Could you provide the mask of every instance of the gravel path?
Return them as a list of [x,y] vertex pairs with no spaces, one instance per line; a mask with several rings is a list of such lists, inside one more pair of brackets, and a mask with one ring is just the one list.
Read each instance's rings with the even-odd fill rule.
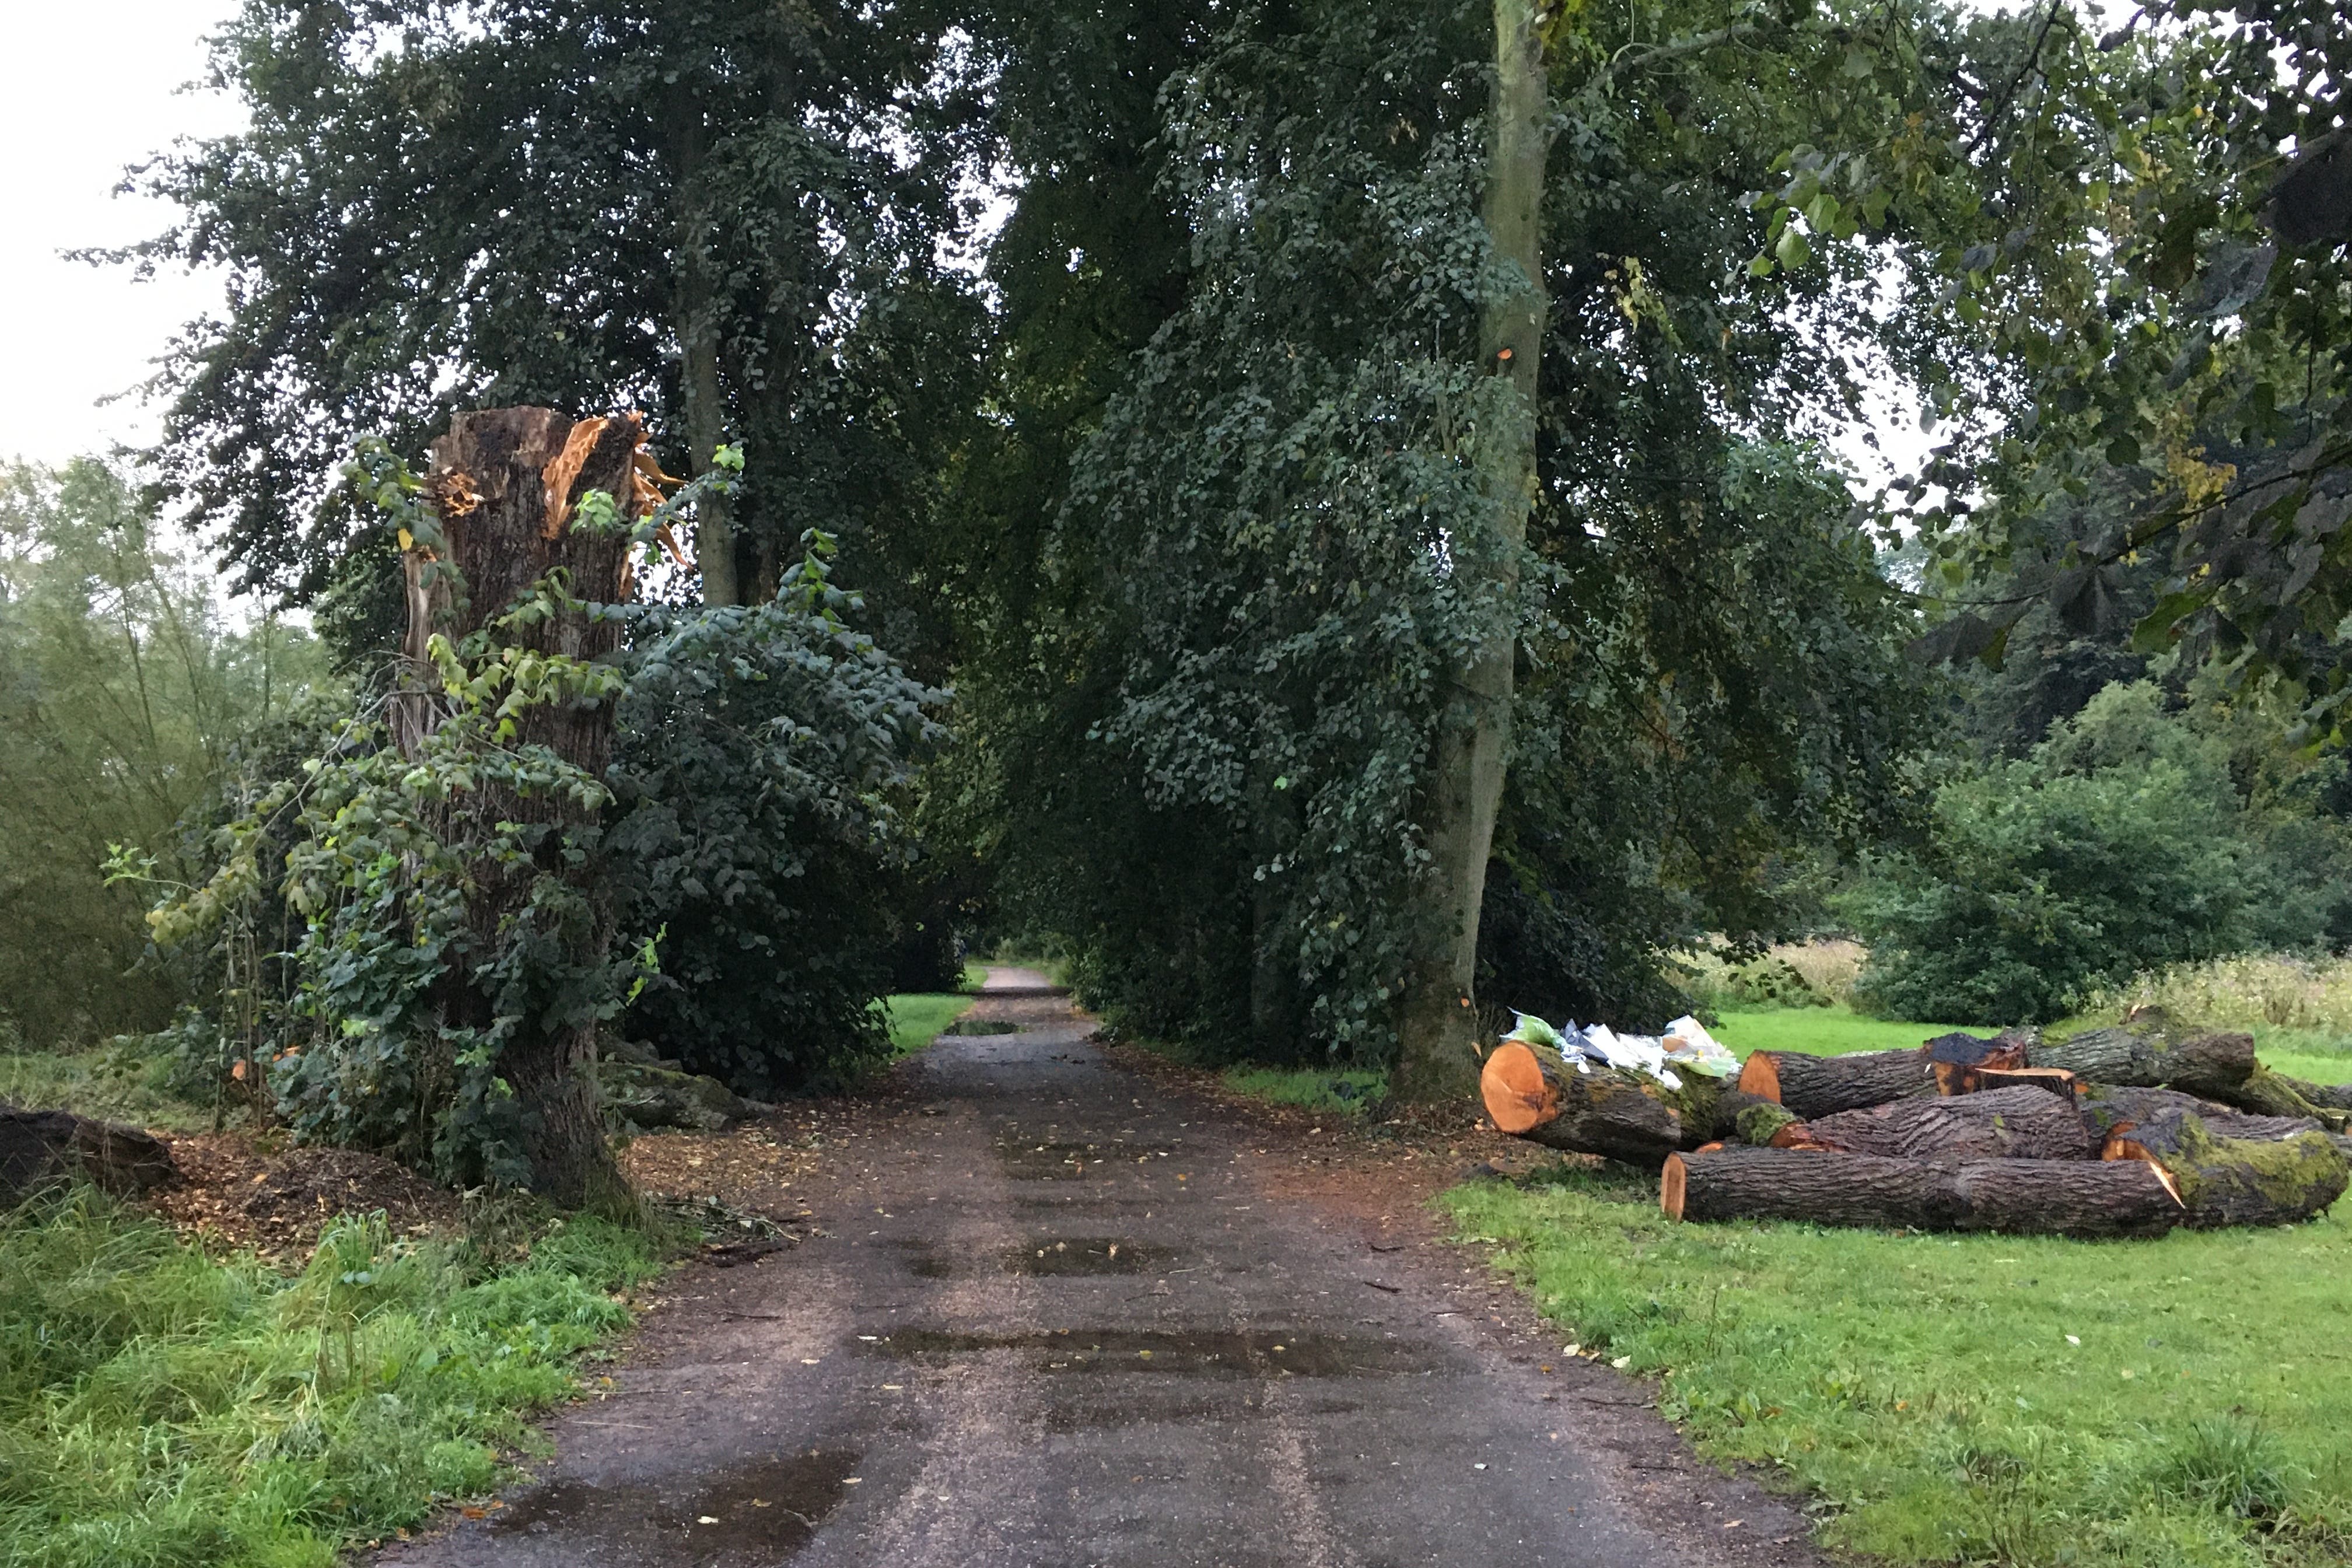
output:
[[1635,1384],[1579,1362],[1550,1368],[1523,1303],[1506,1302],[1475,1258],[1431,1239],[1412,1193],[1351,1190],[1297,1182],[1263,1130],[1230,1110],[1142,1079],[1086,1043],[1092,1026],[1034,973],[996,969],[972,1016],[1020,1023],[1021,1033],[945,1037],[909,1068],[895,1112],[814,1202],[827,1228],[797,1248],[736,1269],[693,1268],[651,1321],[614,1394],[558,1416],[555,1462],[484,1517],[381,1555],[401,1565],[953,1565],[957,1568],[1344,1568],[1817,1564],[1801,1517],[1752,1485],[1694,1464]]

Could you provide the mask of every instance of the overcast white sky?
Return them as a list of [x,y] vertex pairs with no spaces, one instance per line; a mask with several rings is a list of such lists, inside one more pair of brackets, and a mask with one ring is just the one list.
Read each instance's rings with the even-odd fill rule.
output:
[[237,9],[236,0],[80,0],[70,5],[16,2],[5,5],[15,69],[0,100],[0,145],[9,150],[0,184],[0,297],[9,307],[0,313],[0,455],[55,462],[154,434],[154,412],[131,399],[100,408],[97,400],[142,382],[178,325],[218,304],[219,283],[179,273],[134,285],[125,270],[68,262],[60,250],[145,238],[169,223],[170,208],[110,193],[126,166],[166,147],[178,136],[217,134],[239,123],[236,106],[215,95],[174,91],[201,75],[206,60],[203,39]]

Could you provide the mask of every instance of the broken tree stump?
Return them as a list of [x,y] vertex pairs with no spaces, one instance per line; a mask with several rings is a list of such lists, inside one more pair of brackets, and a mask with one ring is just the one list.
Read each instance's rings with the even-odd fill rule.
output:
[[1914,1097],[1933,1096],[1937,1089],[1923,1048],[1819,1057],[1795,1052],[1758,1051],[1748,1056],[1736,1085],[1740,1091],[1780,1104],[1801,1120],[1808,1121]]
[[138,1195],[177,1181],[180,1172],[165,1143],[142,1130],[79,1116],[62,1110],[33,1110],[0,1104],[0,1205],[14,1205],[45,1186],[80,1174],[106,1191],[123,1196]]
[[1672,1218],[1692,1220],[1782,1220],[1848,1226],[2100,1237],[2159,1236],[2183,1221],[2186,1211],[2158,1169],[2142,1162],[1976,1159],[1933,1163],[1836,1152],[1727,1146],[1714,1151],[1668,1155],[1661,1177],[1661,1207]]
[[1915,1099],[1793,1124],[1775,1133],[1776,1147],[1807,1146],[1832,1151],[1916,1160],[1953,1159],[1964,1157],[2087,1161],[2096,1157],[2102,1145],[2071,1100],[2032,1086],[2015,1086],[1951,1098]]

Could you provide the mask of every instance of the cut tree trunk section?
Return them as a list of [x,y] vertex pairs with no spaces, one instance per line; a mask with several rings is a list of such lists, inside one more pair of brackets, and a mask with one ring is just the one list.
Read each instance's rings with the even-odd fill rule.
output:
[[1792,1124],[1774,1134],[1775,1147],[1804,1146],[1838,1152],[1916,1160],[1954,1159],[1962,1157],[2086,1161],[2097,1158],[2101,1144],[2070,1100],[2028,1085],[1949,1098],[1915,1099]]
[[1550,1047],[1507,1040],[1487,1055],[1481,1075],[1481,1095],[1497,1129],[1556,1149],[1651,1165],[1668,1153],[1728,1135],[1740,1110],[1759,1102],[1720,1081],[1693,1073],[1675,1089],[1639,1073],[1597,1067],[1580,1073]]
[[1697,1221],[1780,1220],[1848,1226],[2097,1237],[2156,1236],[2183,1222],[2187,1213],[2157,1168],[2145,1163],[1993,1159],[1927,1162],[1832,1152],[1729,1146],[1668,1156],[1661,1176],[1661,1206],[1670,1217]]
[[2110,1135],[2104,1153],[2109,1162],[2147,1162],[2161,1167],[2178,1189],[2186,1211],[2184,1223],[2195,1228],[2278,1225],[2302,1221],[2324,1211],[2345,1193],[2352,1168],[2329,1136],[2314,1127],[2278,1138],[2261,1139],[2218,1136],[2199,1114],[2178,1106],[2167,1106],[2149,1119]]
[[1746,1059],[1738,1081],[1738,1090],[1780,1104],[1799,1119],[1809,1121],[1851,1110],[1885,1104],[1904,1098],[1933,1096],[1937,1090],[1923,1049],[1916,1048],[1822,1058],[1798,1052],[1754,1052]]

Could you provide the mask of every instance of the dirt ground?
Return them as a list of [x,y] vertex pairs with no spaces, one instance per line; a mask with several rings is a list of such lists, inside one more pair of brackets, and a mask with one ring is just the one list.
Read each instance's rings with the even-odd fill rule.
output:
[[1821,1563],[1795,1508],[1695,1461],[1636,1382],[1561,1352],[1523,1299],[1444,1236],[1427,1198],[1482,1164],[1507,1169],[1544,1156],[1460,1121],[1379,1131],[1232,1101],[1203,1076],[1090,1042],[1091,1024],[1026,973],[997,972],[975,1015],[1019,1024],[1017,1034],[945,1037],[866,1097],[788,1110],[726,1134],[640,1137],[622,1157],[641,1185],[676,1200],[715,1198],[757,1217],[744,1242],[675,1276],[612,1389],[553,1421],[554,1459],[494,1507],[380,1555],[403,1568],[546,1564],[1233,1565],[1777,1565]]
[[251,1250],[281,1264],[297,1265],[307,1258],[325,1224],[339,1215],[383,1211],[394,1234],[409,1235],[448,1229],[459,1222],[457,1197],[389,1159],[355,1151],[310,1148],[280,1150],[244,1131],[210,1134],[161,1133],[181,1172],[182,1180],[148,1196],[145,1205],[215,1251]]

